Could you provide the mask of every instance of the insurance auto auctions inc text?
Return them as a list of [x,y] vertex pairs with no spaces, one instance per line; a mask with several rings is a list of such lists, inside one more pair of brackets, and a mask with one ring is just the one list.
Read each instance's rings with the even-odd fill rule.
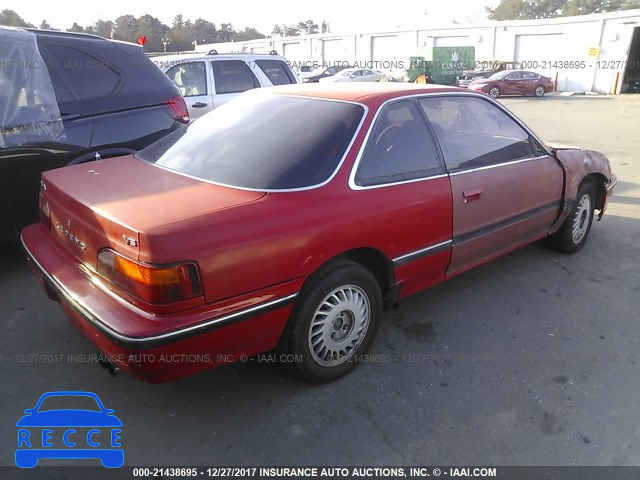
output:
[[298,478],[319,477],[344,478],[362,477],[367,478],[409,478],[450,477],[497,477],[497,469],[485,467],[410,467],[327,467],[323,468],[315,467],[261,467],[256,473],[261,477],[294,477]]

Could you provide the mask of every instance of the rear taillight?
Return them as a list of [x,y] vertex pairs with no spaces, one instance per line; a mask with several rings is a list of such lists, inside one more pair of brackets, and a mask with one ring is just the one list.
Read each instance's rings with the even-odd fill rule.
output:
[[50,211],[48,203],[44,197],[44,192],[46,189],[46,185],[41,181],[41,187],[39,195],[39,212],[40,222],[44,224],[51,231],[51,226]]
[[139,263],[126,258],[111,250],[101,250],[98,256],[97,272],[104,278],[130,295],[150,304],[160,305],[179,302],[195,298],[201,295],[201,291],[198,273],[196,265],[192,263],[187,263],[165,266],[154,266]]
[[170,116],[175,119],[185,124],[189,123],[190,118],[186,103],[183,97],[178,95],[170,98],[165,101],[165,106]]

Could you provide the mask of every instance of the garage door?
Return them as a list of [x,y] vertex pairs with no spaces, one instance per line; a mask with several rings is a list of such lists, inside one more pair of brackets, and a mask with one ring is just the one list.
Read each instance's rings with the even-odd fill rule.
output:
[[399,40],[398,36],[379,36],[371,38],[371,57],[374,62],[384,62],[391,61],[401,57],[398,51],[399,47]]
[[547,60],[550,56],[550,52],[553,52],[552,58],[562,58],[558,51],[562,49],[563,41],[563,34],[540,34],[536,35],[516,35],[515,40],[515,61],[525,62],[538,60]]
[[346,56],[346,45],[343,39],[338,39],[336,40],[324,40],[322,45],[323,47],[323,62],[339,62],[350,61]]
[[301,61],[306,60],[303,50],[302,44],[298,42],[291,43],[283,43],[283,54],[287,59],[288,61],[293,62],[297,62]]
[[461,46],[475,46],[471,40],[468,36],[444,36],[442,37],[434,37],[434,46],[448,46],[452,47]]

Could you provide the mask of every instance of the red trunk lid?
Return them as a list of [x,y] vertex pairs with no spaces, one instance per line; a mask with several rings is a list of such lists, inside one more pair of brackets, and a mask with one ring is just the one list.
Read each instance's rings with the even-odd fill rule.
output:
[[259,192],[246,191],[215,185],[187,177],[159,168],[130,156],[126,156],[72,166],[43,173],[44,194],[50,210],[52,231],[78,259],[95,268],[98,251],[105,247],[111,247],[131,258],[139,259],[141,249],[145,249],[143,233],[149,229],[214,211],[257,200],[266,194]]

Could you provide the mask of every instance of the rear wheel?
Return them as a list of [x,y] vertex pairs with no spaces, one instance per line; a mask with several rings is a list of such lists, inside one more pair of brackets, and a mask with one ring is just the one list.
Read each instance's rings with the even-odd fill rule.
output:
[[500,89],[497,87],[492,87],[489,91],[489,95],[493,98],[498,98],[500,95]]
[[310,280],[301,293],[300,303],[295,307],[281,342],[282,349],[293,361],[292,368],[305,379],[315,383],[321,383],[334,380],[346,374],[356,366],[360,356],[370,348],[378,328],[382,309],[381,289],[372,274],[359,264],[347,261],[340,261],[326,269]]
[[544,96],[545,92],[545,91],[544,87],[541,86],[537,86],[534,91],[534,95],[539,98],[540,97]]
[[595,185],[591,182],[587,181],[579,187],[574,208],[559,230],[550,237],[550,244],[555,249],[567,253],[575,253],[582,249],[587,240],[592,224],[594,216],[595,200]]

